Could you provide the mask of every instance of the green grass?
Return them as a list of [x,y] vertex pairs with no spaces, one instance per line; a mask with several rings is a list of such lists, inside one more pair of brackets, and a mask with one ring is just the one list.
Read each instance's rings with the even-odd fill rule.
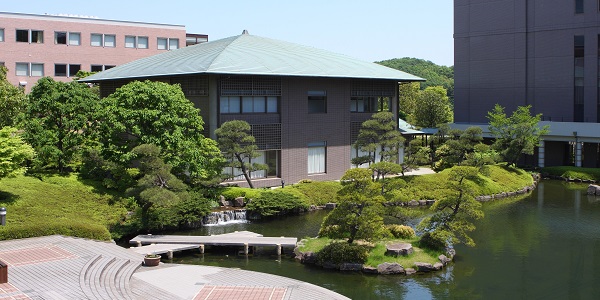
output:
[[[385,262],[392,263],[397,263],[401,265],[405,268],[413,268],[415,262],[422,262],[434,264],[434,263],[439,262],[438,257],[442,252],[417,247],[419,238],[414,238],[412,239],[395,239],[379,241],[370,249],[367,261],[366,260],[365,265],[376,267],[380,264]],[[407,256],[394,257],[385,255],[386,249],[386,244],[398,243],[399,242],[412,243],[414,252]],[[304,240],[304,245],[300,246],[299,250],[303,252],[311,251],[311,252],[315,253],[322,249],[328,244],[340,240],[335,240],[320,237],[322,238],[310,238]]]
[[40,179],[32,177],[22,176],[0,179],[0,205],[7,208],[7,226],[0,228],[0,239],[9,239],[58,234],[105,240],[109,240],[111,236],[109,230],[110,226],[118,223],[125,215],[127,211],[116,196],[109,194],[97,186],[86,184],[75,176],[44,175]]
[[542,168],[541,173],[546,174],[562,177],[566,179],[576,180],[595,181],[600,181],[600,168],[586,168],[570,166],[556,166],[554,167],[548,167]]

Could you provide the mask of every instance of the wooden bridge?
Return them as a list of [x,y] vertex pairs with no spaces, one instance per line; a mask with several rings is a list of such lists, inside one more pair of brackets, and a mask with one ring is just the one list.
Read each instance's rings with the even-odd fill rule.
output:
[[138,248],[130,248],[134,251],[141,254],[160,254],[167,253],[171,259],[173,251],[179,251],[196,248],[199,248],[201,253],[204,253],[204,246],[239,246],[244,248],[244,254],[248,255],[249,251],[249,247],[263,247],[268,246],[276,247],[278,255],[281,255],[283,248],[296,248],[297,238],[293,237],[264,237],[259,234],[247,231],[237,231],[232,233],[218,235],[204,236],[165,235],[139,235],[129,241],[132,244],[136,244]]

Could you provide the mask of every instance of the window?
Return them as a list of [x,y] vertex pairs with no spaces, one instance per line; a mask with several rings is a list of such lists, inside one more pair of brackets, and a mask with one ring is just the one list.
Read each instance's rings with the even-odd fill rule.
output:
[[326,142],[315,142],[308,144],[308,174],[313,174],[326,173]]
[[59,44],[72,45],[76,46],[80,45],[80,33],[62,32],[55,32],[55,44]]
[[44,68],[43,64],[36,63],[32,63],[31,66],[31,76],[40,77],[44,76]]
[[55,32],[55,44],[67,44],[67,32]]
[[137,36],[137,48],[142,49],[148,49],[148,37]]
[[585,48],[584,50],[585,40],[584,36],[575,36],[574,39],[574,122],[584,122],[584,56]]
[[100,47],[100,46],[109,47],[115,47],[116,45],[116,37],[115,35],[101,34],[91,34],[91,46]]
[[232,96],[228,97],[222,96],[221,99],[221,113],[226,114],[253,113],[278,113],[278,97],[270,96],[245,96],[241,97],[237,96]]
[[157,38],[157,46],[159,50],[174,50],[179,48],[179,39],[171,38]]
[[208,42],[208,37],[207,35],[195,34],[186,34],[186,46],[189,46],[201,43]]
[[65,64],[55,64],[55,69],[54,76],[59,77],[66,77],[67,75],[67,65]]
[[239,114],[240,112],[240,97],[221,97],[220,102],[220,107],[221,113],[226,114]]
[[16,76],[29,76],[29,64],[27,63],[16,63]]
[[391,111],[391,102],[389,97],[352,97],[351,100],[350,112],[372,112]]
[[134,48],[147,49],[148,47],[148,38],[146,37],[126,36],[125,39],[125,47],[128,48]]
[[79,33],[75,33],[71,32],[68,34],[69,38],[69,45],[76,46],[82,45],[81,44],[81,34]]
[[4,29],[2,28],[0,28],[0,42],[4,42]]
[[[266,164],[268,168],[267,170],[259,170],[250,172],[250,176],[252,179],[259,178],[274,177],[278,176],[278,156],[279,151],[275,150],[271,150],[267,151],[259,151],[259,156],[255,158],[248,159],[244,160],[251,163]],[[223,170],[223,174],[227,174],[231,180],[245,180],[242,172],[240,168],[225,167]]]
[[107,70],[114,67],[114,65],[91,65],[91,71],[94,72],[100,72],[102,71]]
[[136,41],[136,37],[134,36],[125,36],[125,47],[128,48],[135,48]]
[[72,77],[76,75],[78,71],[82,70],[81,69],[81,65],[77,64],[70,64],[69,67],[69,77]]
[[575,0],[575,12],[576,14],[580,14],[584,12],[584,0]]
[[308,112],[309,114],[316,113],[326,113],[327,111],[326,109],[327,105],[326,100],[326,91],[308,91]]
[[43,43],[43,31],[39,30],[17,29],[16,32],[16,40],[17,42],[38,43]]

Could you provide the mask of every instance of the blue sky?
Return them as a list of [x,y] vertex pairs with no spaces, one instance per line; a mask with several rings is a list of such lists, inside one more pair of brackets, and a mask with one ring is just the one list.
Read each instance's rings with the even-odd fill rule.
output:
[[415,57],[429,60],[442,65],[453,65],[453,1],[445,0],[324,0],[280,1],[270,0],[194,1],[120,0],[84,1],[50,0],[31,0],[26,2],[16,1],[3,1],[0,11],[39,14],[69,14],[94,16],[104,19],[122,20],[185,25],[188,33],[203,33],[209,35],[209,41],[241,34],[245,28],[252,34],[297,43],[344,54],[367,61],[376,61],[404,57]]

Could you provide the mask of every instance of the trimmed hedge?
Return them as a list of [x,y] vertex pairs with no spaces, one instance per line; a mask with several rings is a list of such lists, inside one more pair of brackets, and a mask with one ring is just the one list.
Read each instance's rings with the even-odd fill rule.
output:
[[309,206],[305,201],[294,195],[285,191],[279,190],[266,190],[261,192],[259,196],[253,199],[247,204],[246,208],[250,215],[250,218],[257,218],[288,214],[306,210]]
[[322,265],[327,262],[333,263],[337,265],[344,263],[357,263],[362,264],[367,261],[369,248],[367,246],[355,244],[350,244],[346,242],[335,242],[326,246],[322,249],[316,253],[317,257],[317,263]]
[[600,168],[586,168],[570,166],[556,166],[554,167],[546,167],[541,169],[541,173],[550,175],[560,177],[571,180],[600,181]]
[[404,225],[390,224],[391,225],[386,225],[386,227],[389,231],[395,238],[404,239],[410,239],[415,237],[416,235],[414,230],[412,227]]
[[21,224],[13,226],[11,225],[0,227],[0,240],[17,239],[53,235],[61,235],[70,236],[100,240],[111,240],[111,234],[106,227],[98,224],[84,223],[76,221],[68,221],[63,223],[55,222],[48,222],[44,220],[36,222],[33,222],[25,225]]

